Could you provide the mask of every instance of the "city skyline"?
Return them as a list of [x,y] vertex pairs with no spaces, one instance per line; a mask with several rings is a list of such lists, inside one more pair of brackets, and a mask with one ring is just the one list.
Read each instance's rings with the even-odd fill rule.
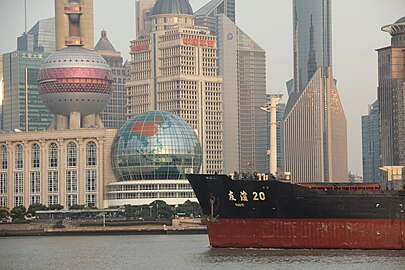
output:
[[[377,98],[377,56],[375,49],[390,45],[389,37],[379,29],[384,25],[391,24],[404,15],[405,2],[400,0],[380,1],[371,1],[361,0],[354,3],[347,1],[336,1],[332,3],[333,15],[333,43],[334,75],[338,80],[338,88],[347,117],[348,122],[349,162],[349,170],[357,173],[361,172],[361,116],[367,113],[368,106]],[[237,1],[236,5],[238,26],[248,33],[262,45],[267,52],[267,93],[286,93],[285,81],[291,78],[293,74],[292,55],[292,1],[285,1],[281,3],[273,1]],[[119,1],[112,7],[110,1],[99,0],[94,4],[95,23],[94,32],[99,33],[103,28],[107,30],[111,41],[122,54],[124,59],[129,59],[129,41],[135,39],[135,19],[134,1],[128,0]],[[8,13],[0,15],[2,24],[6,26],[6,21],[11,19],[11,14],[15,23],[9,27],[1,27],[0,33],[3,38],[0,47],[0,53],[7,53],[16,49],[16,39],[24,30],[24,21],[23,0],[20,1],[5,1],[0,4],[0,10]],[[46,0],[40,5],[28,1],[28,27],[32,26],[38,20],[52,17],[54,11],[53,0]],[[259,16],[265,14],[267,28],[264,33],[262,21],[252,20],[252,16]],[[191,0],[192,7],[195,11],[209,1]],[[120,14],[120,20],[110,15],[111,10]],[[260,8],[253,10],[252,6],[260,3]],[[367,10],[360,14],[355,10]],[[276,2],[277,9],[272,8]],[[346,69],[347,65],[354,69]],[[355,72],[356,80],[352,79]]]

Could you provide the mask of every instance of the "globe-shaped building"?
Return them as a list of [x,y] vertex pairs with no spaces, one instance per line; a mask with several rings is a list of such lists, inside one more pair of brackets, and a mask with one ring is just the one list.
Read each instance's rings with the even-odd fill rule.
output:
[[177,116],[166,112],[156,111],[151,111],[146,113],[136,116],[129,120],[122,126],[117,135],[113,144],[112,153],[112,167],[117,177],[118,181],[139,180],[163,180],[184,179],[184,172],[198,172],[201,166],[202,154],[200,145],[196,134],[190,125]]
[[166,112],[156,111],[151,111],[132,118],[123,125],[117,134],[113,143],[111,157],[112,167],[118,182],[108,184],[108,198],[110,206],[129,204],[136,205],[150,203],[157,199],[162,199],[171,204],[178,204],[190,199],[196,199],[190,185],[183,175],[187,173],[198,173],[202,162],[202,153],[198,138],[192,127],[178,116]]
[[112,76],[111,69],[102,56],[95,52],[78,46],[70,46],[52,54],[46,59],[41,67],[38,80],[39,86],[38,90],[45,105],[55,114],[67,116],[72,112],[76,112],[80,113],[82,117],[87,115],[100,113],[108,103],[111,97],[112,91]]

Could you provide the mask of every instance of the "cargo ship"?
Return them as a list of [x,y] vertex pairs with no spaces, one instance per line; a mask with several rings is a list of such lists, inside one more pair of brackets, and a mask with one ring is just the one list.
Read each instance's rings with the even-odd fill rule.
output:
[[356,184],[352,183],[342,184],[321,183],[297,184],[275,179],[264,181],[257,178],[236,180],[226,175],[187,174],[187,177],[197,197],[207,221],[209,241],[212,247],[269,248],[347,249],[405,249],[405,190],[390,191],[381,189],[379,184]]

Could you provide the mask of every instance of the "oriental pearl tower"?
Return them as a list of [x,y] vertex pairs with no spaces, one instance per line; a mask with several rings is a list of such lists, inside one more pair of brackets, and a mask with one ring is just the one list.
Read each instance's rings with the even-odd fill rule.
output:
[[39,92],[45,105],[56,115],[50,129],[74,129],[85,128],[104,127],[99,115],[108,103],[111,97],[112,91],[112,77],[111,70],[104,58],[94,51],[85,48],[81,31],[83,8],[83,3],[87,0],[55,0],[56,7],[63,7],[64,14],[67,20],[69,36],[65,41],[66,47],[59,50],[52,54],[46,59],[41,67],[38,80],[39,86]]

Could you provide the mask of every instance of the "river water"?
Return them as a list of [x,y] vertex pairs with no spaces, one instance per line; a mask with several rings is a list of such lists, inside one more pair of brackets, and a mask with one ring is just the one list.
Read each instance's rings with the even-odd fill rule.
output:
[[160,270],[179,269],[177,270],[208,269],[234,270],[241,269],[269,269],[332,270],[336,269],[377,270],[387,269],[398,270],[405,270],[405,251],[387,251],[375,250],[371,251],[353,250],[291,250],[269,249],[216,249],[209,247],[207,235],[126,235],[124,236],[78,236],[20,237],[0,238],[0,270],[27,269],[78,269],[83,270],[92,269],[149,269]]

